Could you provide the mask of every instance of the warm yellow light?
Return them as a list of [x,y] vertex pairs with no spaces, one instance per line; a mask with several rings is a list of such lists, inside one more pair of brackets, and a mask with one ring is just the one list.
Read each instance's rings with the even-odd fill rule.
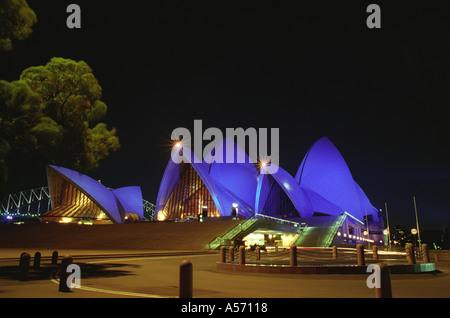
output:
[[98,215],[97,219],[100,220],[101,220],[107,216],[102,212]]
[[262,161],[261,164],[262,167],[266,167],[267,165],[268,164],[264,161]]
[[182,147],[182,143],[179,141],[180,142],[176,142],[174,146],[174,147],[179,149],[180,148]]
[[164,214],[163,210],[160,210],[158,213],[158,218],[157,216],[158,221],[164,221],[166,219],[166,215]]
[[72,218],[68,218],[62,217],[60,221],[58,222],[61,223],[70,223],[72,220]]

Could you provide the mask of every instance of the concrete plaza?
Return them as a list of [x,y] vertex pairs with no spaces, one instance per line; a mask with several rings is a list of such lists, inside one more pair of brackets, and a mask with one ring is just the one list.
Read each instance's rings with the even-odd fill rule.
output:
[[[58,292],[58,285],[54,275],[59,267],[50,265],[49,257],[52,255],[50,250],[41,251],[43,259],[40,269],[31,268],[29,281],[20,281],[14,274],[18,269],[19,255],[25,250],[13,249],[0,249],[0,298],[152,298],[177,298],[179,291],[179,266],[183,260],[190,260],[193,265],[193,298],[375,298],[375,291],[367,287],[366,282],[369,274],[272,274],[231,272],[217,269],[218,253],[201,251],[136,251],[60,250],[59,255],[72,255],[76,264],[81,266],[81,288],[72,289],[70,293]],[[437,263],[435,272],[415,274],[391,274],[392,293],[394,298],[450,298],[450,260],[442,260]],[[35,250],[25,251],[33,257]]]

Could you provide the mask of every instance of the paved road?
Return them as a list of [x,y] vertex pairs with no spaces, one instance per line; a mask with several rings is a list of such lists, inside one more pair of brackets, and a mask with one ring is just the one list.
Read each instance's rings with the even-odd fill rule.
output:
[[[199,298],[325,298],[333,297],[346,298],[373,298],[375,294],[374,290],[367,288],[366,281],[368,275],[358,274],[313,275],[232,273],[215,269],[219,254],[180,255],[173,252],[164,252],[141,254],[130,253],[107,257],[87,256],[83,258],[75,258],[74,263],[79,264],[81,268],[81,288],[69,293],[58,292],[58,286],[53,274],[55,270],[46,259],[40,270],[32,270],[30,280],[25,282],[20,281],[14,275],[17,271],[17,259],[6,257],[6,252],[0,249],[0,254],[3,258],[0,262],[0,298],[7,298],[47,298],[122,298],[129,297],[170,298],[179,296],[179,265],[185,258],[192,262],[194,270],[194,297]],[[412,274],[391,274],[393,296],[403,298],[419,297],[442,298],[450,298],[450,261],[441,261],[436,266],[438,271],[434,273]],[[86,251],[64,251],[64,254],[79,255],[87,255]],[[19,251],[10,250],[11,256],[20,255]],[[309,256],[316,258],[321,256],[312,251]],[[101,254],[99,250],[91,253]]]

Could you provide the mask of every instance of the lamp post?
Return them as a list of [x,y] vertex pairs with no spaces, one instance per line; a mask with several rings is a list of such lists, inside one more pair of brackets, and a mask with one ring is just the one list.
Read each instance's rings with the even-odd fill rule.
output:
[[232,214],[233,220],[237,220],[238,218],[238,205],[237,203],[233,203],[232,206]]
[[416,236],[418,233],[418,231],[414,228],[411,229],[411,234],[413,235],[414,239],[414,248],[418,247],[417,246],[417,243]]
[[420,235],[420,232],[418,218],[416,203],[415,196],[413,196],[414,206],[415,210],[416,222],[417,229],[418,241],[419,247],[421,243]]
[[[365,231],[364,235],[367,235],[367,238],[370,239],[370,235],[368,218],[367,213],[367,209],[365,209],[366,219],[366,226],[367,230]],[[368,248],[370,248],[370,242],[368,239]]]
[[389,250],[391,250],[391,246],[390,231],[388,215],[387,203],[385,202],[386,219],[387,221],[387,232],[388,238]]

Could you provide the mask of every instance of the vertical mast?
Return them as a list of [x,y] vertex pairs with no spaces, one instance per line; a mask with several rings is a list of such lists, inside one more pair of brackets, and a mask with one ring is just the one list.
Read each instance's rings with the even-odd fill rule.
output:
[[420,247],[421,241],[420,236],[420,232],[418,218],[416,203],[415,196],[413,196],[414,206],[415,209],[416,223],[418,235],[418,241]]
[[387,203],[385,201],[385,208],[386,214],[387,224],[388,240],[389,246],[389,250],[391,250],[391,246],[390,229],[388,215]]

